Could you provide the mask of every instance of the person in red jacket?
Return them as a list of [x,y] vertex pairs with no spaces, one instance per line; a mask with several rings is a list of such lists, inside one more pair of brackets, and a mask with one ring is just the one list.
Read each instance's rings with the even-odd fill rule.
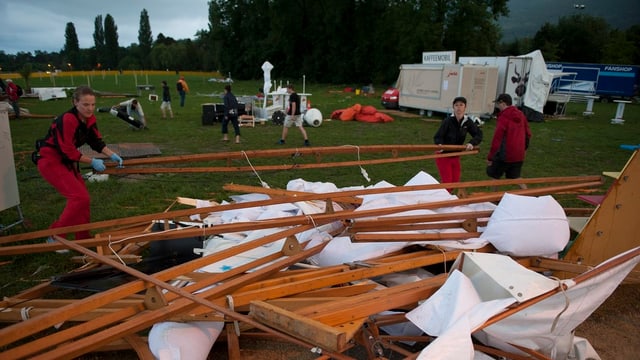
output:
[[[80,146],[87,144],[98,153],[102,153],[122,167],[123,162],[122,158],[106,146],[98,129],[94,112],[96,103],[94,91],[87,86],[78,86],[73,95],[73,107],[53,121],[45,138],[37,141],[36,151],[32,157],[42,177],[67,199],[66,205],[61,215],[49,228],[56,228],[90,223],[90,197],[79,167],[79,163],[90,164],[95,171],[99,172],[104,171],[106,167],[102,159],[89,157],[78,150]],[[89,238],[89,231],[79,231],[75,233],[75,240]],[[58,234],[63,238],[67,234]],[[48,242],[55,241],[49,237]]]
[[[521,172],[529,142],[532,135],[526,116],[516,107],[512,105],[512,97],[508,94],[500,94],[494,102],[499,110],[496,126],[487,159],[487,165],[486,172],[488,176],[495,179],[500,179],[504,174],[507,179],[516,179],[521,178]],[[526,184],[518,184],[522,188],[526,188]]]
[[6,82],[6,89],[5,89],[7,96],[14,111],[16,120],[20,118],[20,112],[19,99],[20,97],[18,93],[18,89],[17,84],[13,83],[12,79],[7,79]]

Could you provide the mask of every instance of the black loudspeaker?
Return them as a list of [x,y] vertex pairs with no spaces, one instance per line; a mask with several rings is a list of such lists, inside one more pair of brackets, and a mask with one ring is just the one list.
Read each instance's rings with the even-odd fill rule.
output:
[[238,103],[238,116],[246,115],[247,113],[246,108],[246,104],[244,103]]
[[215,118],[216,114],[215,104],[203,104],[202,107],[202,125],[211,125],[215,122]]
[[215,105],[215,119],[214,121],[222,123],[220,122],[222,122],[224,118],[225,108],[224,104],[218,103],[216,104]]
[[279,110],[276,110],[272,115],[272,120],[273,124],[278,125],[282,125],[286,116],[286,115],[283,111]]

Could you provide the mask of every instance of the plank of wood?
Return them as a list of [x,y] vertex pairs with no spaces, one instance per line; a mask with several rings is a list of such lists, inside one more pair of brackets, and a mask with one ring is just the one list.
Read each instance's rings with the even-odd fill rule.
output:
[[351,241],[355,243],[368,242],[410,242],[429,241],[452,240],[462,240],[479,237],[482,233],[478,232],[448,233],[409,234],[408,233],[392,232],[394,233],[359,233],[351,235]]
[[305,340],[322,348],[340,352],[344,351],[347,347],[348,340],[347,335],[344,331],[286,310],[262,301],[252,301],[250,305],[250,314],[254,319],[291,335]]
[[367,317],[388,310],[400,308],[409,305],[414,304],[429,297],[439,288],[443,285],[447,278],[447,274],[441,274],[433,277],[406,284],[399,285],[376,291],[346,298],[324,304],[321,306],[313,306],[296,311],[297,314],[323,323],[327,325],[333,326],[357,319]]

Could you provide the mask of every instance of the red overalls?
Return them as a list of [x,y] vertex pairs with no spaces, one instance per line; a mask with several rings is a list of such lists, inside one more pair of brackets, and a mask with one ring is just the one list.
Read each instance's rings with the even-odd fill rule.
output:
[[[36,162],[38,169],[43,178],[53,186],[67,200],[65,208],[57,220],[51,224],[50,228],[56,228],[90,223],[90,197],[87,188],[78,168],[78,162],[82,155],[78,148],[85,143],[89,144],[92,149],[100,153],[105,145],[97,128],[95,116],[90,117],[84,124],[80,121],[74,108],[52,123],[49,133],[44,140],[44,145],[39,148],[40,159]],[[75,239],[85,239],[90,237],[89,231],[80,231],[75,233]],[[62,237],[66,237],[66,234],[58,234]]]

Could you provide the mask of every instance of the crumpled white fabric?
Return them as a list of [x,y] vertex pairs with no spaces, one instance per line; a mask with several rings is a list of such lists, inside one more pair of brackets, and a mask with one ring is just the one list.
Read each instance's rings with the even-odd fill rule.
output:
[[153,325],[148,336],[149,348],[156,359],[163,360],[206,360],[213,345],[220,334],[224,326],[224,322],[204,321],[194,321],[185,323],[177,322],[161,322]]
[[472,340],[470,334],[472,330],[482,324],[491,317],[515,302],[514,298],[508,298],[482,302],[471,281],[458,270],[453,270],[444,285],[424,302],[406,315],[409,320],[428,334],[437,338],[419,354],[418,359],[455,360],[474,359],[474,352]]

